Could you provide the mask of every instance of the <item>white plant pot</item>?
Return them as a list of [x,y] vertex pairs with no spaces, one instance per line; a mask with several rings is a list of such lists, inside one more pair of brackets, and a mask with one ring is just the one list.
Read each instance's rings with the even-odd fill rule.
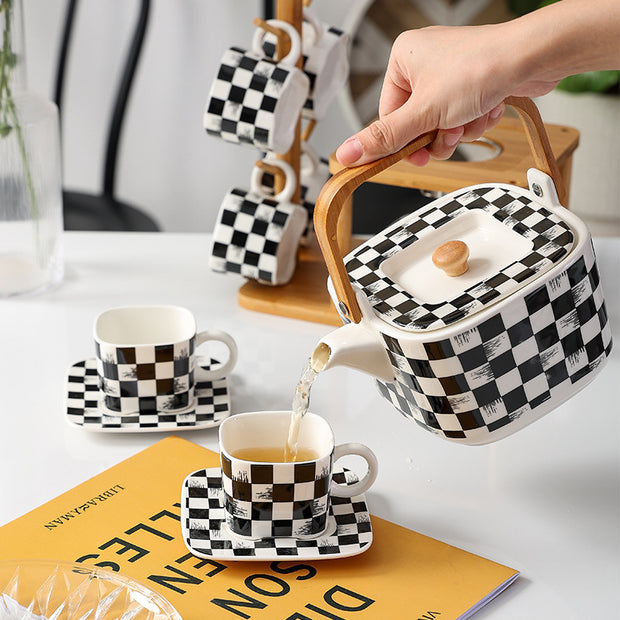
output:
[[594,236],[620,236],[620,124],[620,96],[593,93],[571,93],[555,90],[535,101],[546,123],[554,123],[574,127],[580,131],[580,141],[573,157],[569,207],[585,221]]

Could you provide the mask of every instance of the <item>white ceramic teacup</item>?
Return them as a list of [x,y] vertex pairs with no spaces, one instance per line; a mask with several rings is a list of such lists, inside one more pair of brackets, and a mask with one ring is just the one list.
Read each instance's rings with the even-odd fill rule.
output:
[[195,349],[207,341],[220,341],[228,348],[229,356],[226,362],[212,369],[202,371],[206,380],[215,380],[226,376],[233,368],[237,359],[237,346],[232,337],[226,332],[215,330],[197,332],[195,318],[188,309],[175,306],[127,306],[108,309],[97,317],[94,324],[94,335],[98,377],[103,397],[102,406],[108,414],[121,415],[143,413],[174,412],[178,413],[192,406],[194,401],[196,356]]
[[291,39],[290,52],[278,63],[264,56],[261,43],[266,32],[259,28],[255,32],[251,52],[234,46],[223,54],[217,76],[212,84],[205,110],[203,122],[207,133],[237,144],[242,144],[281,154],[289,150],[293,142],[298,119],[309,92],[309,79],[296,65],[301,52],[301,43],[297,31],[288,23],[278,20],[269,20],[269,24],[285,30]]
[[296,187],[296,176],[291,166],[277,158],[268,156],[263,161],[283,170],[286,180],[284,189],[274,196],[264,191],[262,182],[263,170],[257,167],[253,169],[250,190],[232,189],[227,193],[222,202],[214,230],[209,265],[212,271],[234,273],[271,285],[281,285],[289,281],[294,271],[300,238],[307,225],[308,214],[303,207],[290,202]]
[[[292,415],[290,411],[264,411],[235,415],[225,420],[220,427],[219,437],[226,520],[229,529],[236,534],[251,538],[302,537],[315,537],[324,532],[328,524],[330,496],[351,497],[361,494],[370,488],[376,478],[378,465],[375,455],[367,446],[357,443],[336,444],[332,430],[325,418],[307,412],[300,421],[298,447],[300,453],[306,453],[306,459],[293,462],[266,460],[269,449],[280,449],[283,458]],[[332,478],[334,463],[344,455],[358,455],[367,462],[367,471],[361,479],[351,485],[336,483]]]

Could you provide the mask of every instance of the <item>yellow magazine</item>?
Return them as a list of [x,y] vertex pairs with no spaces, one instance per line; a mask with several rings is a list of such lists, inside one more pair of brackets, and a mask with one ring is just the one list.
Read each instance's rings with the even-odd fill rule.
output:
[[351,557],[315,561],[298,558],[270,561],[227,561],[197,557],[189,552],[183,540],[180,519],[182,484],[187,475],[199,469],[219,466],[218,454],[174,435],[159,442],[0,528],[0,559],[45,558],[78,562],[104,567],[133,578],[161,593],[178,611],[184,620],[251,619],[285,620],[452,619],[468,617],[517,578],[515,570],[372,516],[373,543],[367,551]]

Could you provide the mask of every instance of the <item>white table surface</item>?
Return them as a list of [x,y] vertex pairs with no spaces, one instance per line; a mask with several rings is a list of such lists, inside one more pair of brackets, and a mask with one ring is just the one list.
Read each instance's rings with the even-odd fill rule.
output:
[[[508,439],[481,448],[456,445],[429,434],[405,418],[380,397],[373,381],[366,375],[341,367],[326,372],[315,381],[310,409],[326,417],[334,428],[337,442],[360,441],[374,449],[380,462],[379,478],[367,496],[372,513],[422,533],[521,570],[519,580],[475,617],[510,619],[615,619],[620,618],[620,238],[594,240],[616,346],[606,367],[592,384],[552,413]],[[117,305],[162,303],[187,306],[196,315],[198,327],[228,330],[239,344],[239,361],[229,380],[233,412],[288,408],[302,367],[319,339],[333,327],[247,311],[237,305],[237,293],[242,278],[214,273],[208,269],[209,236],[199,234],[65,233],[66,278],[60,287],[41,295],[0,300],[0,526],[161,439],[166,434],[96,434],[69,425],[64,418],[65,371],[74,362],[93,356],[92,323],[99,311]],[[217,429],[178,433],[207,448],[217,449]]]

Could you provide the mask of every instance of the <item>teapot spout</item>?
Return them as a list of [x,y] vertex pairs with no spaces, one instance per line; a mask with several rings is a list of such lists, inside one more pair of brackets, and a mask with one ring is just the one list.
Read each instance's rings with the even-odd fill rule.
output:
[[361,371],[381,380],[388,382],[394,382],[394,372],[385,348],[378,334],[361,323],[350,323],[331,332],[321,340],[311,355],[311,366],[316,373],[337,366],[345,366]]

